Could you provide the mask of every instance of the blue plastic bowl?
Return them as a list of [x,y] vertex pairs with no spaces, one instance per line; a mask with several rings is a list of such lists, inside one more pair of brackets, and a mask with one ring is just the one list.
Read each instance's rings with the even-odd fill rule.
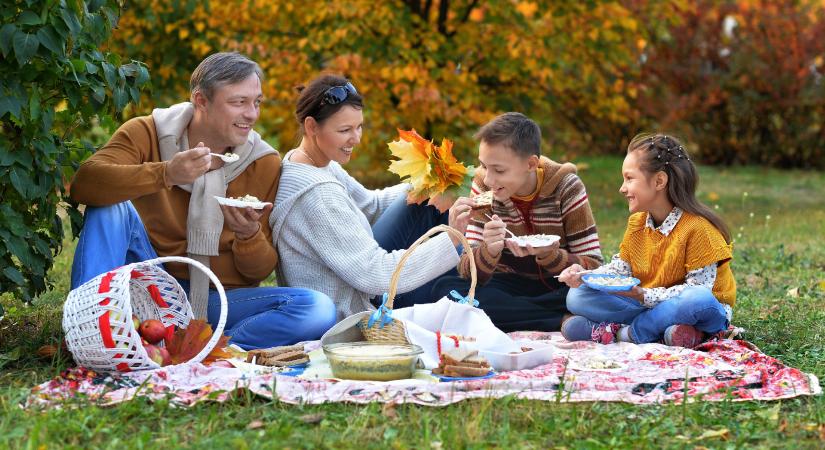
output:
[[634,277],[629,277],[633,281],[630,284],[613,286],[604,285],[593,282],[593,280],[609,278],[622,278],[621,276],[609,274],[598,274],[590,273],[582,276],[582,280],[587,286],[600,291],[609,292],[628,291],[640,283],[640,280]]

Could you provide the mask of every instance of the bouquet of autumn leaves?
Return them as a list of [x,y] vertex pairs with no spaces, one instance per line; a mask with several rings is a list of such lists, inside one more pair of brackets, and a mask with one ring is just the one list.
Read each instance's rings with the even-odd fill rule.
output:
[[407,204],[417,204],[426,200],[441,212],[446,212],[459,196],[469,196],[474,170],[473,166],[466,166],[455,158],[452,152],[453,142],[445,138],[439,146],[421,137],[415,130],[406,131],[398,129],[399,140],[390,142],[388,146],[393,156],[399,159],[390,162],[389,171],[401,176],[401,181],[410,183],[412,187],[407,196]]

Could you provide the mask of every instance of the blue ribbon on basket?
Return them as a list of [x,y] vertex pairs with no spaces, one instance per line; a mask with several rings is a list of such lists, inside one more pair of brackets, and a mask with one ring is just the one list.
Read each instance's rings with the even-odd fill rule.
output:
[[370,317],[368,321],[367,327],[371,328],[375,322],[380,320],[379,328],[384,328],[384,326],[390,324],[392,320],[392,310],[387,307],[386,303],[388,299],[388,294],[384,292],[381,304],[376,310]]
[[476,307],[480,306],[478,300],[468,297],[463,296],[455,290],[452,290],[449,294],[449,296],[453,297],[456,302],[460,304],[470,305],[471,306]]

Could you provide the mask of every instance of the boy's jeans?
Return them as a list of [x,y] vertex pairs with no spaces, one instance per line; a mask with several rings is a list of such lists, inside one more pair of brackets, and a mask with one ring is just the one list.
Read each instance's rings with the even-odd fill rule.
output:
[[701,286],[692,286],[685,289],[682,293],[651,308],[647,308],[634,299],[601,291],[583,285],[578,288],[570,289],[567,298],[567,308],[573,314],[583,316],[597,324],[601,322],[612,322],[630,325],[632,337],[636,343],[647,343],[661,340],[665,331],[669,326],[677,324],[688,324],[707,334],[713,334],[728,328],[728,322],[724,308],[708,288]]
[[[318,339],[324,332],[335,324],[336,317],[335,306],[329,297],[319,292],[302,288],[278,287],[227,288],[228,315],[224,333],[231,338],[231,342],[245,349],[252,349],[291,344],[302,341]],[[102,273],[126,264],[152,259],[157,257],[140,218],[132,204],[128,201],[105,207],[87,207],[85,211],[85,223],[77,245],[72,268],[72,290]],[[211,324],[217,323],[220,310],[220,300],[216,290],[210,289],[209,294],[208,317]],[[188,293],[189,287],[188,281],[178,279],[184,290]]]

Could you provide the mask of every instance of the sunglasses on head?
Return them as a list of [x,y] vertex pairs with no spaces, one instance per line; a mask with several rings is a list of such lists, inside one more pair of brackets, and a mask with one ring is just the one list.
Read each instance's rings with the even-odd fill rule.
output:
[[356,95],[357,91],[351,82],[347,82],[344,86],[335,86],[331,87],[324,92],[322,100],[322,104],[335,105],[341,103],[346,100],[349,95]]

